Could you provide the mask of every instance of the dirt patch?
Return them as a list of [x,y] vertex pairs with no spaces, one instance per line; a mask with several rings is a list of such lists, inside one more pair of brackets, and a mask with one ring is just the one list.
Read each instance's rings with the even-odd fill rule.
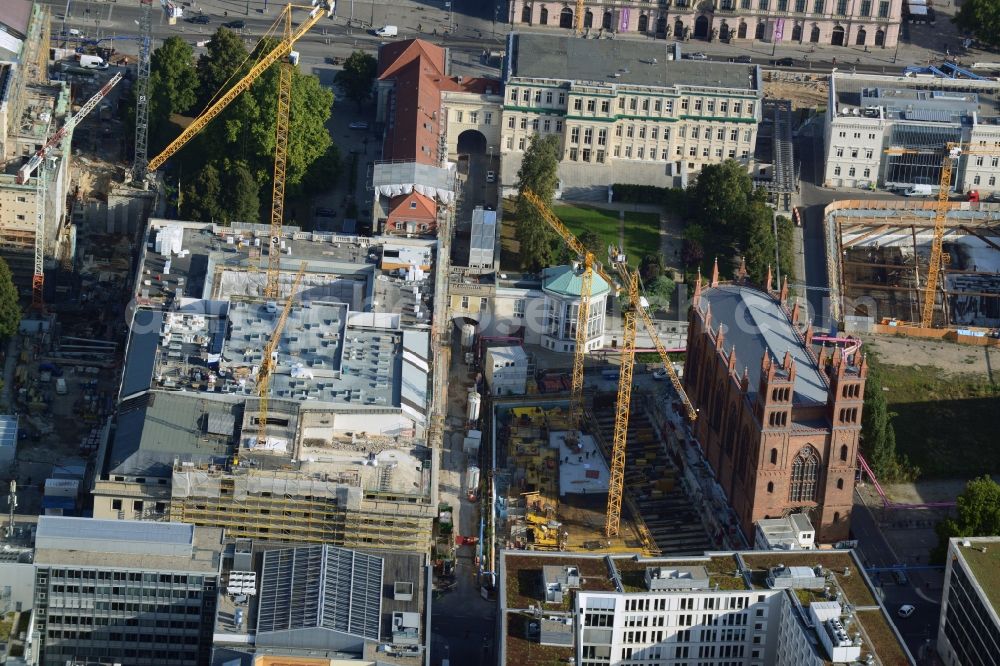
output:
[[985,380],[995,382],[1000,379],[996,372],[1000,367],[1000,351],[986,347],[974,347],[946,341],[920,339],[897,336],[861,336],[866,347],[875,350],[881,362],[886,365],[909,366],[914,365],[931,366],[952,374],[972,374],[981,375]]
[[828,76],[813,75],[794,73],[782,73],[770,72],[764,83],[764,98],[787,99],[791,101],[793,109],[825,107],[828,101]]

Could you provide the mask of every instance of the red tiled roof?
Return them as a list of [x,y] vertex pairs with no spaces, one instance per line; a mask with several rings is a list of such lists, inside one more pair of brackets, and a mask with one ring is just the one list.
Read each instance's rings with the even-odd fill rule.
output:
[[445,52],[442,48],[419,39],[389,43],[379,51],[379,80],[392,80],[395,84],[393,93],[395,105],[383,148],[383,160],[411,160],[418,163],[434,165],[438,163],[438,150],[440,103],[441,88],[450,84],[445,74]]
[[409,194],[398,196],[390,199],[388,212],[387,221],[392,222],[403,220],[428,221],[432,222],[436,221],[436,204],[434,200],[418,193],[414,192]]

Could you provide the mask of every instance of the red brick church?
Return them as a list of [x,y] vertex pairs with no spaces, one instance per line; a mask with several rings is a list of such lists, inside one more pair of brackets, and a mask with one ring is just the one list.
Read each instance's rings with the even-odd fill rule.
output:
[[694,429],[708,460],[739,519],[745,534],[752,538],[755,521],[801,511],[807,513],[817,531],[817,541],[830,542],[848,539],[867,365],[860,351],[849,357],[840,351],[814,353],[812,323],[803,326],[799,305],[787,308],[787,279],[777,293],[772,290],[770,270],[764,289],[748,284],[743,268],[736,283],[719,283],[717,264],[709,284],[703,286],[700,275],[690,310],[684,383],[687,393],[699,413]]

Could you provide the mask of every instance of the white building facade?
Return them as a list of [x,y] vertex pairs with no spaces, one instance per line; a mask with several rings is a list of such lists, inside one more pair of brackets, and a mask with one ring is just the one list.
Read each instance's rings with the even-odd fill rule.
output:
[[501,136],[501,183],[506,194],[513,191],[523,155],[533,134],[557,136],[560,148],[560,191],[569,199],[605,199],[608,185],[622,183],[668,186],[682,185],[705,165],[735,158],[750,166],[761,113],[762,84],[757,66],[673,60],[674,52],[663,42],[616,42],[516,33],[509,35]]
[[983,195],[1000,190],[1000,81],[938,78],[934,79],[865,75],[835,72],[831,77],[825,128],[826,157],[824,171],[824,186],[841,188],[906,188],[916,185],[939,186],[946,143],[962,143],[966,148],[965,153],[955,163],[950,187],[959,193],[977,189]]

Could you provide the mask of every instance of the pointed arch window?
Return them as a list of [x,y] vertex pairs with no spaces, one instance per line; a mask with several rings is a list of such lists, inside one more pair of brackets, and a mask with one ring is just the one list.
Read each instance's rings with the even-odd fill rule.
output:
[[792,465],[790,488],[790,502],[811,502],[815,500],[820,461],[816,451],[810,446],[805,446],[796,457]]

